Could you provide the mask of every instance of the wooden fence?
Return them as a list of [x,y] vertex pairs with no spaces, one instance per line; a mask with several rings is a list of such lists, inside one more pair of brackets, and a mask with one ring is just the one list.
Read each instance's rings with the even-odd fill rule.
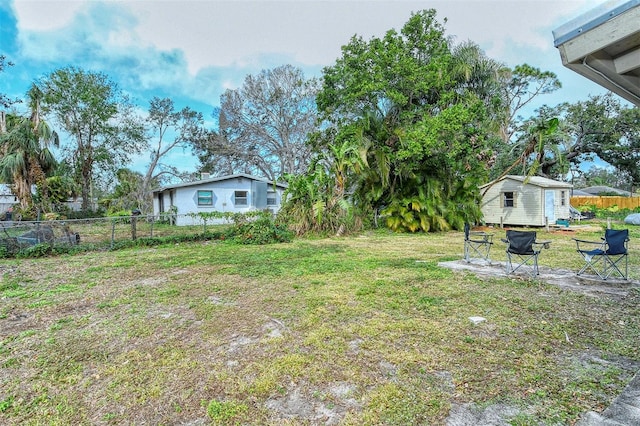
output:
[[607,196],[570,196],[570,202],[572,206],[577,208],[583,206],[594,206],[600,209],[608,208],[616,205],[620,209],[633,209],[640,208],[640,197]]

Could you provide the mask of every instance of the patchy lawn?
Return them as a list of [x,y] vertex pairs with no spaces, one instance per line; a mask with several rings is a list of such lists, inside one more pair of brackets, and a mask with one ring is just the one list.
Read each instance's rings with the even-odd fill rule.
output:
[[[513,425],[570,424],[587,410],[602,411],[622,390],[640,367],[640,291],[635,287],[624,297],[605,295],[595,297],[530,280],[478,276],[439,267],[438,262],[461,258],[463,234],[398,235],[377,231],[352,238],[300,239],[288,245],[242,246],[218,242],[185,244],[31,260],[1,260],[0,270],[0,424],[274,424],[444,424],[453,411],[501,406]],[[540,256],[541,266],[577,268],[580,261],[567,231],[543,234],[554,242]],[[632,230],[630,270],[633,279],[640,279],[640,232]],[[491,258],[505,260],[498,230]],[[599,239],[601,232],[586,231],[575,236]],[[487,320],[475,325],[469,318],[482,315]]]

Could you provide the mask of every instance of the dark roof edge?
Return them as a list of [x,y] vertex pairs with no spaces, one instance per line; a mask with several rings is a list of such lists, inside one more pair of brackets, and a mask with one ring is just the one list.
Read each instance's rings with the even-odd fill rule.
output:
[[609,9],[606,7],[611,3],[615,2],[610,1],[590,11],[583,14],[552,31],[554,38],[554,46],[557,47],[594,28],[613,18],[622,14],[628,10],[640,5],[640,0],[627,0],[626,2],[620,3]]

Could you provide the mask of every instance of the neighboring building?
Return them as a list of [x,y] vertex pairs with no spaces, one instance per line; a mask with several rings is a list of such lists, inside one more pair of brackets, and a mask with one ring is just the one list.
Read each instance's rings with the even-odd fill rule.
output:
[[203,174],[203,179],[194,182],[172,185],[153,192],[153,212],[156,216],[166,212],[171,212],[173,207],[177,208],[176,225],[190,225],[196,223],[196,219],[186,215],[192,213],[217,211],[239,213],[257,210],[269,209],[275,213],[280,209],[283,193],[286,188],[285,184],[274,182],[250,175],[241,173],[219,177],[209,178],[207,174]]
[[0,215],[4,215],[8,211],[9,207],[19,203],[19,201],[15,195],[11,191],[10,185],[6,184],[0,184]]
[[594,196],[593,194],[586,192],[581,189],[573,189],[571,196],[579,197],[588,196]]
[[484,222],[488,224],[531,226],[544,226],[548,224],[555,224],[556,220],[570,218],[570,199],[572,184],[536,176],[531,177],[508,175],[500,179],[480,187],[483,196],[481,206]]
[[[591,187],[583,188],[579,191],[585,192],[587,197],[588,196],[608,195],[623,196],[629,197],[632,194],[628,191],[622,190],[611,187],[605,186],[593,186]],[[574,190],[574,195],[576,195],[575,192]]]

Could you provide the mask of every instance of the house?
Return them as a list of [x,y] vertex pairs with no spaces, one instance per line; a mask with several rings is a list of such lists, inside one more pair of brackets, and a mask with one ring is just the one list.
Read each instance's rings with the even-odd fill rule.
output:
[[157,216],[166,212],[176,212],[176,225],[190,225],[195,224],[199,221],[189,214],[204,212],[224,212],[241,213],[256,210],[269,209],[275,213],[280,209],[283,193],[286,188],[286,184],[278,183],[243,173],[211,178],[204,172],[200,181],[172,185],[160,189],[153,192],[153,213]]
[[572,184],[537,176],[528,177],[524,176],[507,175],[498,180],[491,182],[480,187],[482,197],[481,208],[485,223],[505,225],[538,226],[545,226],[549,224],[554,224],[558,219],[570,219],[570,197]]

